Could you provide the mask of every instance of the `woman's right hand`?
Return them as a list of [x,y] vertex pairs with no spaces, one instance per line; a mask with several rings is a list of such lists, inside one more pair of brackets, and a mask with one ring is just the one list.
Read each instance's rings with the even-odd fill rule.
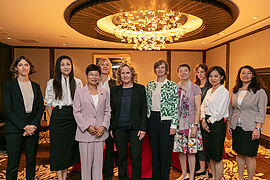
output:
[[202,127],[206,132],[210,133],[210,131],[209,127],[206,122],[205,119],[202,119]]
[[[37,128],[35,125],[26,125],[24,128],[24,129],[30,136],[33,135]],[[25,134],[25,133],[24,132],[24,134]]]
[[230,121],[227,121],[227,131],[230,136],[232,136],[232,129],[230,127]]
[[110,134],[112,138],[114,138],[113,135],[112,129],[111,131],[110,129]]
[[93,136],[97,134],[98,130],[96,127],[91,125],[88,129],[88,131],[92,136],[93,134]]

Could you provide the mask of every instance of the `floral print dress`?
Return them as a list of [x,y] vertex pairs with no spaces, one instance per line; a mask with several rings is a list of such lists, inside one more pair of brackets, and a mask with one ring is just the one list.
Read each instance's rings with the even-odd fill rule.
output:
[[190,137],[191,131],[194,126],[196,109],[195,108],[195,96],[200,95],[201,91],[199,87],[191,82],[190,80],[187,85],[186,90],[181,89],[181,83],[178,84],[179,91],[178,96],[179,94],[179,116],[177,124],[177,131],[175,136],[174,143],[173,152],[192,153],[197,153],[197,151],[202,151],[203,149],[202,135],[201,134],[200,127],[197,128],[197,135],[193,138]]

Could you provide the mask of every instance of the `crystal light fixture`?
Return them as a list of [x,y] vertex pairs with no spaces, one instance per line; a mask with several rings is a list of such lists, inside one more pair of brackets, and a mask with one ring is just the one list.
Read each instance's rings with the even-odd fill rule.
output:
[[135,10],[137,11],[125,12],[116,14],[112,17],[112,21],[115,26],[114,31],[115,36],[125,42],[132,44],[134,49],[143,50],[157,50],[164,49],[166,44],[176,42],[185,35],[186,31],[185,27],[182,26],[187,22],[188,16],[187,14],[182,13],[170,10]]

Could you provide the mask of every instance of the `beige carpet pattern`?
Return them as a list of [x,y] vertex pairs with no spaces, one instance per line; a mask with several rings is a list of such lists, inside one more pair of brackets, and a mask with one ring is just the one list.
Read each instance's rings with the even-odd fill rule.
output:
[[[224,166],[224,171],[223,180],[237,180],[238,178],[237,168],[237,164],[235,160],[236,153],[231,149],[231,139],[226,138],[225,143],[225,148],[228,158],[223,160]],[[257,162],[257,168],[256,173],[254,179],[257,180],[265,180],[270,179],[270,171],[266,168],[270,168],[270,150],[260,146],[258,151]],[[56,179],[56,173],[50,171],[50,167],[48,157],[49,151],[48,147],[45,152],[38,152],[37,160],[36,173],[36,180],[51,180]],[[0,180],[6,179],[6,169],[7,155],[5,151],[1,151],[0,154]],[[48,131],[46,132],[41,132],[40,137],[39,144],[43,144],[48,145],[49,141],[49,135]],[[26,172],[24,167],[20,167],[18,175],[18,180],[24,180],[25,178]],[[174,180],[180,177],[181,173],[173,169],[171,171],[170,180]],[[196,180],[205,180],[209,179],[207,175],[196,177]],[[43,154],[42,153],[46,155],[44,159],[40,158],[39,154]],[[118,170],[115,167],[114,171],[115,177],[118,173]],[[245,169],[245,178],[247,178],[247,172]],[[74,179],[73,177],[68,179]],[[116,179],[118,178],[116,177],[113,178]],[[22,159],[21,162],[22,165]]]

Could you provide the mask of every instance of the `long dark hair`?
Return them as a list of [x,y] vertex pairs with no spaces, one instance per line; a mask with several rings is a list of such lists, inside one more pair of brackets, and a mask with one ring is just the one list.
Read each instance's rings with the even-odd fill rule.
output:
[[206,76],[208,69],[207,65],[205,64],[197,64],[194,69],[195,73],[195,78],[194,82],[196,85],[200,85],[201,84],[201,80],[199,78],[197,74],[198,69],[201,68],[205,71],[205,76]]
[[62,99],[62,88],[61,83],[62,75],[60,67],[61,65],[61,61],[64,59],[66,59],[70,60],[71,64],[71,71],[69,75],[69,79],[70,89],[72,99],[73,101],[76,87],[76,83],[74,77],[73,64],[71,58],[68,56],[63,55],[63,56],[58,57],[57,61],[56,59],[55,72],[55,76],[53,82],[53,87],[55,94],[55,99]]
[[266,89],[264,84],[263,82],[258,76],[254,68],[248,65],[246,65],[241,67],[240,67],[238,71],[236,79],[236,83],[233,89],[233,93],[237,93],[239,90],[243,85],[242,80],[241,82],[240,76],[242,69],[244,69],[245,68],[250,70],[253,76],[250,83],[248,87],[248,91],[249,90],[253,91],[254,95],[259,89],[262,89],[260,88]]

